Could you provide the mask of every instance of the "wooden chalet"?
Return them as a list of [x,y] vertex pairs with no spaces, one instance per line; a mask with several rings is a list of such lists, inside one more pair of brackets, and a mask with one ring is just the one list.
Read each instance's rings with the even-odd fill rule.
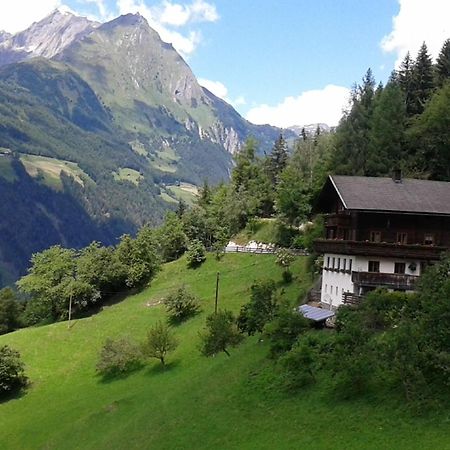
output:
[[345,302],[355,302],[368,291],[379,286],[394,290],[413,291],[418,278],[428,264],[438,260],[442,253],[450,249],[450,182],[409,179],[402,179],[400,173],[396,172],[393,178],[350,176],[329,176],[322,190],[315,208],[316,212],[325,214],[326,239],[317,239],[314,245],[316,251],[324,255],[324,259],[321,290],[321,303],[334,308]]

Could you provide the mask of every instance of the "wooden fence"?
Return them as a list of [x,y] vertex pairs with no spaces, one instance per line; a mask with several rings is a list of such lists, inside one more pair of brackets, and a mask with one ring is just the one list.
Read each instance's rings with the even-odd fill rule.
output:
[[[259,247],[237,246],[228,246],[224,249],[226,253],[242,253],[265,254],[275,254],[279,248],[272,247],[266,248],[268,247]],[[290,252],[295,255],[300,256],[308,255],[307,250],[297,249],[289,249],[289,253]]]

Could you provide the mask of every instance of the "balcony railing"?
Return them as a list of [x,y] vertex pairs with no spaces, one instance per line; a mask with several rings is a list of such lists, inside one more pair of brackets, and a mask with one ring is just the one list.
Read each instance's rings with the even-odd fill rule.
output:
[[328,227],[349,227],[351,223],[351,216],[348,214],[342,213],[339,213],[335,214],[329,214],[325,216],[325,226]]
[[392,289],[413,290],[415,289],[416,283],[419,277],[411,275],[390,273],[364,272],[354,272],[352,274],[352,282],[361,286],[372,287],[376,287],[380,286]]
[[381,242],[357,241],[330,239],[318,239],[314,241],[314,248],[317,253],[330,253],[352,255],[390,257],[415,259],[424,260],[438,260],[441,254],[449,249],[445,247],[439,246],[412,244],[402,244]]

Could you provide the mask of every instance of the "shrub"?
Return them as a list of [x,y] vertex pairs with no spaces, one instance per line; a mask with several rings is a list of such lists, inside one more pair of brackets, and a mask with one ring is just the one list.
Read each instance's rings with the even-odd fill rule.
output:
[[165,365],[165,360],[167,353],[174,350],[178,346],[178,342],[174,336],[170,328],[165,323],[159,322],[148,331],[147,338],[143,344],[142,349],[144,356],[159,359],[164,367]]
[[284,283],[290,283],[292,280],[292,274],[289,269],[292,263],[295,259],[295,257],[289,250],[285,249],[279,249],[276,254],[276,262],[279,266],[283,268],[282,276]]
[[103,375],[111,375],[125,373],[139,367],[142,355],[138,345],[133,341],[128,338],[124,338],[114,339],[108,338],[100,351],[99,358],[96,367],[97,372]]
[[187,261],[188,263],[188,267],[197,267],[201,265],[206,259],[206,250],[203,244],[199,240],[195,239],[189,245],[188,250],[186,254]]
[[282,273],[282,275],[283,283],[288,284],[292,282],[293,276],[291,271],[289,270],[284,270]]
[[170,317],[170,322],[179,323],[196,314],[201,310],[198,298],[188,291],[185,286],[181,286],[170,294],[163,300],[166,307],[166,310]]
[[310,328],[310,322],[303,315],[296,311],[287,303],[284,303],[279,309],[274,319],[265,326],[264,331],[265,335],[268,336],[270,343],[270,353],[272,357],[275,357],[290,350],[297,340],[299,336]]
[[204,332],[200,334],[201,343],[200,350],[204,356],[213,356],[222,351],[229,356],[228,347],[235,347],[241,342],[243,338],[236,325],[233,314],[230,311],[225,310],[209,315],[206,320],[206,328]]
[[0,398],[4,397],[9,394],[19,390],[27,385],[27,378],[24,372],[24,366],[20,359],[20,353],[5,345],[0,348]]
[[276,286],[275,282],[272,280],[264,280],[256,283],[251,286],[251,298],[249,303],[243,305],[237,320],[238,327],[241,332],[245,332],[249,335],[253,335],[257,332],[262,332],[264,325],[273,318],[277,307]]
[[285,384],[286,388],[294,390],[305,386],[314,382],[316,378],[315,375],[315,370],[317,362],[317,355],[311,343],[300,340],[291,350],[281,357],[280,362],[282,368],[284,372]]

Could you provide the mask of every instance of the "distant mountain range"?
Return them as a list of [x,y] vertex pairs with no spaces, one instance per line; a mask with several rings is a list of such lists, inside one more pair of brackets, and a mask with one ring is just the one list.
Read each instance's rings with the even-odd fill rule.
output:
[[[171,45],[163,42],[142,16],[129,14],[103,24],[57,10],[43,20],[14,35],[0,32],[0,218],[0,283],[14,279],[25,271],[31,253],[57,243],[78,247],[96,239],[110,244],[123,232],[133,232],[144,223],[157,223],[178,200],[170,186],[182,182],[198,185],[206,179],[214,183],[228,178],[233,155],[248,137],[253,136],[259,141],[261,151],[269,151],[281,130],[275,127],[254,125],[244,119],[229,105],[201,86],[187,64]],[[288,138],[296,135],[285,129]]]
[[295,125],[287,128],[291,131],[294,132],[297,136],[301,136],[302,134],[303,129],[305,130],[306,134],[310,136],[314,135],[317,131],[318,127],[320,130],[320,132],[324,132],[326,133],[331,131],[332,127],[324,123],[313,123],[315,124],[299,125]]

